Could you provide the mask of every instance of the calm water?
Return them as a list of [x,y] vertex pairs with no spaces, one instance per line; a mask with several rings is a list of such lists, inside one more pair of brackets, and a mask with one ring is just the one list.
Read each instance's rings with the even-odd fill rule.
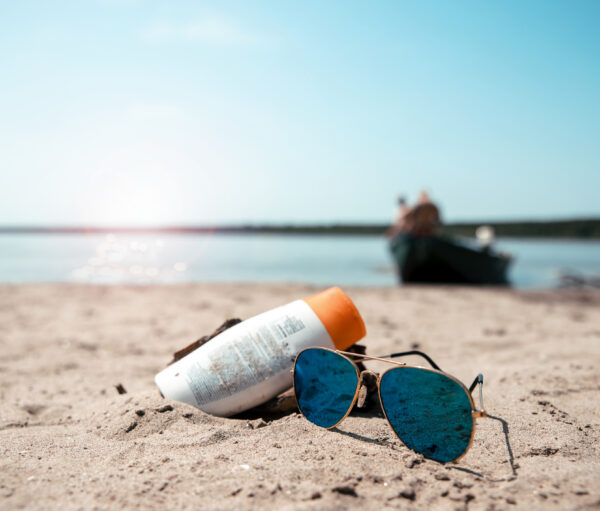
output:
[[[147,283],[244,281],[249,282],[303,282],[319,284],[395,286],[396,282],[393,264],[384,238],[346,236],[342,237],[261,235],[130,236],[94,235],[0,235],[0,283],[44,282]],[[511,239],[501,239],[497,244],[498,249],[512,253],[516,258],[510,273],[511,282],[518,288],[544,288],[558,286],[562,271],[583,276],[600,276],[600,242]]]

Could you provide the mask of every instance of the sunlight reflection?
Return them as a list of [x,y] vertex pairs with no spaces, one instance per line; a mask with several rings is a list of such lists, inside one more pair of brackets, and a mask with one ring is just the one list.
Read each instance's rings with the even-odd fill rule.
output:
[[189,267],[187,262],[182,261],[160,264],[164,257],[165,243],[162,239],[146,240],[132,239],[124,240],[113,234],[109,234],[94,244],[94,253],[87,260],[87,264],[72,271],[72,279],[79,282],[98,283],[145,283],[179,281],[183,278]]

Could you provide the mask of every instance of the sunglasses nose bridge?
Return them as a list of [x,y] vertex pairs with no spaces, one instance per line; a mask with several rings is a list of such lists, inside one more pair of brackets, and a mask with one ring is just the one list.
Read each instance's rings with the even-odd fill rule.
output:
[[372,375],[373,377],[377,379],[378,377],[377,373],[374,372],[369,370],[363,370],[360,374],[360,383],[362,383],[366,374]]

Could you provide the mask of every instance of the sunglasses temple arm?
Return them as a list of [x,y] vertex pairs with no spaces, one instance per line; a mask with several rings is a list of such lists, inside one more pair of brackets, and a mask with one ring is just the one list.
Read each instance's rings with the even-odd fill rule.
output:
[[474,380],[469,388],[469,392],[472,393],[476,386],[479,385],[479,407],[480,411],[484,411],[485,410],[483,400],[483,375],[479,374]]
[[379,358],[393,358],[412,355],[416,355],[421,357],[425,359],[434,369],[441,370],[439,366],[427,355],[421,351],[413,350],[414,351],[399,352],[384,356]]

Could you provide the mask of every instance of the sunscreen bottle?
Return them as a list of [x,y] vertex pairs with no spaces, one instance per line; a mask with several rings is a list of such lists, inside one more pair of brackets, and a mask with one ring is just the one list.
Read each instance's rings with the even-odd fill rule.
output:
[[310,297],[295,301],[250,318],[230,328],[157,374],[154,380],[164,397],[193,405],[210,414],[221,416],[231,416],[263,403],[292,386],[291,370],[296,356],[303,349],[315,346],[344,350],[351,346],[366,335],[366,328],[358,310],[348,296],[339,287],[333,287]]

